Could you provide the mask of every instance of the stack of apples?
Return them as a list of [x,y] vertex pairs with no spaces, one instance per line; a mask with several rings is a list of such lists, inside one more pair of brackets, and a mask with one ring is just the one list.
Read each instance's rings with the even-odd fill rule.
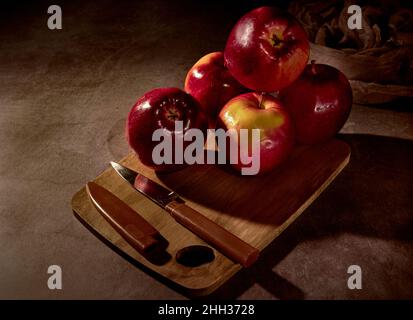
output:
[[[260,7],[244,15],[232,29],[223,52],[214,52],[206,55],[193,65],[185,79],[184,90],[176,88],[163,88],[152,90],[139,99],[130,112],[127,121],[127,138],[130,145],[144,164],[161,171],[169,170],[171,166],[154,164],[151,158],[154,143],[151,138],[154,130],[158,128],[165,128],[173,134],[173,122],[179,120],[184,121],[184,129],[198,128],[204,131],[209,127],[217,127],[227,129],[260,129],[260,173],[271,171],[288,158],[295,144],[317,144],[334,137],[347,120],[352,104],[352,92],[348,81],[342,72],[330,66],[312,62],[308,64],[309,44],[305,31],[296,19],[288,13],[273,7]],[[234,169],[241,170],[243,164],[234,164]]]

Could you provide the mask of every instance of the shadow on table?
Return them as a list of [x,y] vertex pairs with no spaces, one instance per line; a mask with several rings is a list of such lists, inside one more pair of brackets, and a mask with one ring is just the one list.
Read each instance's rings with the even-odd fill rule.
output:
[[260,260],[252,267],[241,271],[220,288],[207,298],[212,299],[230,299],[237,298],[253,285],[258,284],[276,298],[283,299],[305,299],[305,292],[271,270],[281,261],[300,243],[310,239],[327,238],[338,233],[352,233],[372,237],[409,241],[413,239],[413,141],[378,136],[355,134],[339,136],[351,146],[352,152],[350,163],[331,185],[325,191],[294,223],[271,244],[265,249]]
[[[257,263],[249,269],[243,269],[212,294],[203,298],[212,299],[233,299],[239,297],[254,284],[258,284],[276,298],[283,299],[305,299],[305,293],[295,285],[274,272],[274,267],[286,257],[299,243],[319,238],[326,238],[341,233],[352,233],[376,238],[410,241],[413,237],[413,141],[380,136],[357,134],[346,134],[338,137],[350,145],[352,151],[350,163],[333,182],[304,213],[271,244],[265,249]],[[146,269],[151,275],[178,291],[185,294],[181,289]]]

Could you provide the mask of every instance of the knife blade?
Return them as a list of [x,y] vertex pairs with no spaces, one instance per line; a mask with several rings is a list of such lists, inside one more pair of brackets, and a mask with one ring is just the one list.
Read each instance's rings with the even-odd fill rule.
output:
[[160,234],[152,225],[120,199],[103,187],[93,182],[88,182],[86,188],[88,194],[92,203],[97,210],[126,241],[135,249],[142,254],[147,252],[154,248],[159,242]]
[[117,173],[138,191],[150,199],[168,212],[175,220],[228,257],[246,267],[254,263],[258,258],[259,254],[259,250],[250,245],[227,230],[192,208],[186,205],[184,200],[180,198],[178,194],[164,187],[141,174],[117,163],[111,161],[111,165]]

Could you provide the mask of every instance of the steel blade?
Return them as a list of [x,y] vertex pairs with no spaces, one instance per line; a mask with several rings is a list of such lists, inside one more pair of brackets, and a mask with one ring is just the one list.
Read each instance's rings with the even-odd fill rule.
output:
[[138,191],[143,194],[156,203],[161,206],[164,207],[169,203],[174,200],[182,201],[176,193],[168,189],[153,181],[145,176],[126,167],[114,162],[110,162],[112,166],[118,174],[128,182]]

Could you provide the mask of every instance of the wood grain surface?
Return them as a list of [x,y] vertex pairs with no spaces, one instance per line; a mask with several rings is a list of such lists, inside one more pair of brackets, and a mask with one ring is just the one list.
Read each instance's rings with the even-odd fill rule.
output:
[[[150,169],[141,164],[134,154],[130,154],[118,162],[141,173],[175,191],[186,200],[187,204],[227,229],[248,243],[262,250],[287,228],[320,194],[334,179],[347,164],[350,157],[350,149],[346,143],[338,140],[332,140],[323,144],[310,147],[299,147],[295,149],[290,159],[276,170],[264,176],[237,176],[226,168],[212,165],[192,165],[180,171],[167,174],[156,174]],[[196,267],[185,267],[176,262],[175,255],[178,250],[190,245],[207,245],[203,241],[180,225],[161,208],[132,188],[112,169],[108,167],[95,181],[112,192],[142,215],[148,221],[156,227],[168,242],[166,253],[167,259],[161,262],[148,260],[132,248],[104,219],[91,204],[84,188],[77,192],[72,199],[72,207],[77,217],[85,224],[149,273],[158,274],[168,282],[173,283],[191,295],[205,295],[213,291],[241,269],[240,265],[233,262],[215,250],[215,261]]]

